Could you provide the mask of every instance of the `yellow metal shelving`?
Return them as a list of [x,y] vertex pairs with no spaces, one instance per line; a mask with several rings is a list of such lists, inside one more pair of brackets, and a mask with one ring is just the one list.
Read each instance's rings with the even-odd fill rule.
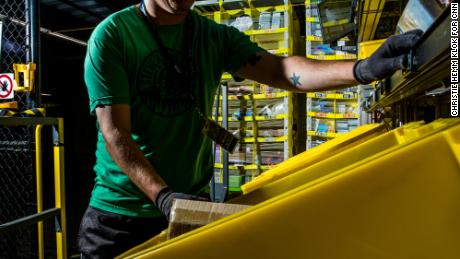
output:
[[324,138],[334,138],[338,135],[336,133],[326,132],[309,131],[307,131],[307,136],[326,137]]
[[[292,94],[285,92],[263,92],[267,86],[260,86],[262,90],[257,92],[257,94],[229,94],[227,98],[230,107],[235,110],[240,109],[247,109],[249,113],[255,115],[239,117],[228,115],[228,122],[232,122],[230,126],[240,125],[238,130],[243,132],[249,131],[251,137],[243,137],[240,141],[241,145],[251,145],[252,159],[252,164],[241,167],[241,166],[234,164],[230,161],[229,169],[242,169],[246,171],[262,172],[268,170],[272,166],[263,164],[264,151],[261,146],[267,145],[271,148],[282,148],[281,153],[284,159],[289,158],[292,154]],[[238,5],[243,8],[237,8],[238,3],[231,4],[229,1],[226,6],[226,1],[219,0],[214,2],[213,8],[204,8],[202,5],[199,9],[199,13],[212,19],[218,23],[228,23],[237,17],[243,15],[258,19],[262,12],[282,12],[280,28],[258,29],[261,27],[255,27],[242,32],[250,37],[255,42],[272,54],[281,55],[285,56],[293,53],[292,48],[292,35],[293,29],[291,25],[292,4],[287,0],[283,0],[284,4],[280,5],[280,1],[272,2],[277,4],[270,6],[259,7],[260,4],[266,4],[266,2],[254,1],[243,1]],[[276,101],[283,102],[285,111],[281,114],[265,115],[259,115],[259,110]],[[283,136],[278,135],[278,131],[274,137],[263,137],[259,136],[259,124],[263,125],[263,131],[270,125],[284,132]],[[216,159],[215,170],[222,170],[223,166],[220,162],[222,159],[222,151],[221,149]],[[220,80],[228,82],[228,87],[232,87],[232,75],[225,72]],[[252,87],[254,93],[259,85],[249,82],[244,86]],[[217,119],[221,123],[223,118],[220,114]]]
[[[311,148],[314,147],[313,138],[318,138],[323,139],[320,143],[335,137],[341,133],[337,124],[339,119],[342,124],[349,120],[359,120],[359,114],[355,112],[348,112],[342,113],[338,112],[339,103],[350,109],[356,109],[357,105],[357,94],[352,92],[344,93],[319,92],[315,93],[307,93],[307,148]],[[320,101],[327,101],[333,106],[334,112],[324,112],[312,111],[313,100]],[[319,132],[313,128],[314,119],[318,123],[329,125],[326,132],[324,128]],[[355,123],[347,122],[348,127],[354,127]]]
[[354,60],[357,58],[356,54],[343,54],[325,55],[317,55],[307,54],[307,58],[319,60]]
[[349,19],[341,19],[341,20],[326,22],[321,25],[324,27],[330,27],[334,26],[341,25],[349,23]]
[[252,137],[244,138],[240,139],[240,143],[269,143],[282,142],[287,141],[288,137],[286,136],[283,136],[279,137]]
[[309,6],[308,5],[318,4],[322,1],[320,0],[307,0],[305,1],[305,5]]
[[[229,117],[228,121],[233,122],[239,122],[243,121],[246,122],[263,121],[280,120],[289,118],[289,115],[287,114],[277,114],[279,115],[269,116],[246,116],[239,118],[237,118]],[[219,116],[218,119],[219,122],[221,122],[223,117]]]
[[[318,41],[322,42],[323,40],[323,38],[319,36],[307,35],[306,38],[307,41]],[[350,39],[346,37],[345,38],[341,38],[340,41],[350,41]]]
[[315,112],[311,112],[311,111],[307,113],[307,116],[314,117],[322,118],[335,119],[358,119],[358,114],[354,113],[347,113],[343,114],[339,113],[329,113]]
[[[274,166],[272,165],[256,165],[252,164],[254,165],[233,165],[229,166],[229,169],[232,170],[238,170],[243,169],[248,171],[251,170],[268,170],[274,168]],[[215,163],[215,168],[221,169],[223,168],[223,164],[219,163]]]
[[307,15],[306,20],[306,22],[315,22],[319,23],[319,18],[317,17],[308,17]]
[[326,99],[334,99],[336,98],[336,94],[334,93],[315,92],[311,92],[313,93],[307,93],[307,97],[311,98]]
[[357,93],[338,93],[340,94],[336,94],[335,99],[340,100],[356,100],[357,102]]
[[252,30],[244,31],[244,33],[250,36],[259,35],[260,35],[279,34],[284,33],[287,31],[287,28],[279,28],[275,29],[271,29],[257,30]]
[[331,93],[319,92],[315,92],[313,93],[307,93],[307,97],[311,98],[320,99],[329,99],[348,100],[357,100],[357,94],[353,92],[345,93]]
[[[308,149],[332,139],[348,129],[354,128],[359,117],[356,111],[351,112],[349,107],[356,107],[358,97],[356,92],[338,92],[333,91],[329,92],[307,93],[307,149]],[[323,44],[323,38],[320,33],[318,24],[320,21],[317,9],[320,0],[306,0],[306,32],[307,58],[318,60],[356,60],[357,55],[344,52],[335,52],[335,54],[318,54],[323,52],[318,44]],[[321,24],[322,27],[341,25],[349,22],[349,18]],[[351,40],[347,37],[339,39],[342,44],[346,44]],[[324,104],[328,108],[321,112]],[[313,109],[313,104],[319,105]],[[317,46],[315,52],[310,50],[312,50]]]
[[[283,98],[288,96],[288,93],[286,92],[274,92],[276,93],[272,93],[252,94],[233,95],[229,95],[228,97],[228,100],[259,100],[272,99]],[[221,97],[220,97],[221,99],[223,98]]]
[[[261,7],[256,7],[250,4],[248,4],[252,7],[248,8],[247,8],[226,9],[222,7],[221,11],[215,12],[214,11],[214,15],[218,14],[227,13],[232,15],[236,15],[240,13],[251,13],[255,11],[259,12],[274,11],[282,12],[283,11],[288,11],[289,7],[289,5],[280,5]],[[219,3],[222,6],[224,2],[220,0]]]
[[364,0],[360,2],[360,12],[361,16],[359,18],[359,29],[358,38],[359,42],[374,40],[373,39],[382,14],[384,6],[385,6],[386,0]]
[[269,53],[279,55],[284,55],[289,54],[289,48],[277,48],[279,49],[272,50],[268,50]]

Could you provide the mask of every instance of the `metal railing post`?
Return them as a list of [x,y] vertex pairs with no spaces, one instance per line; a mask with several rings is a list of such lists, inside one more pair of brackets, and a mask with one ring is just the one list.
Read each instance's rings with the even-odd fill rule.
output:
[[[36,176],[37,208],[37,213],[43,212],[43,200],[42,169],[42,142],[41,138],[43,125],[37,125],[35,129],[35,143],[36,165]],[[38,222],[38,251],[39,259],[44,259],[44,227],[43,222]]]
[[55,194],[55,207],[60,209],[60,218],[56,220],[56,238],[57,258],[62,259],[68,258],[67,257],[66,233],[67,235],[66,221],[65,190],[64,165],[64,127],[62,118],[58,118],[58,124],[53,127],[54,149],[54,172]]
[[41,103],[41,74],[40,45],[40,5],[39,0],[28,0],[27,3],[29,24],[28,25],[29,40],[30,46],[29,45],[30,54],[28,58],[28,62],[35,63],[37,66],[35,77],[35,95],[33,99],[34,103],[31,108],[36,107],[40,107]]

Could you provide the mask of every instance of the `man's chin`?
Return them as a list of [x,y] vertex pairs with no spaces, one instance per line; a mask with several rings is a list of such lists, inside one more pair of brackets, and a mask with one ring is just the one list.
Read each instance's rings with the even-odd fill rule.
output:
[[190,10],[190,6],[187,7],[187,5],[183,3],[177,3],[175,4],[168,1],[166,2],[169,8],[169,13],[170,13],[174,15],[181,15],[185,14]]

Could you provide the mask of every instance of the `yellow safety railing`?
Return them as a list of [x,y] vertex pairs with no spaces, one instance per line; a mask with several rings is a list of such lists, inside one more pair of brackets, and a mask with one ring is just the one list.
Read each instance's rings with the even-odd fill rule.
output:
[[63,119],[58,119],[58,124],[57,126],[59,134],[55,140],[54,151],[54,165],[55,199],[55,207],[60,209],[60,219],[61,225],[59,230],[58,228],[56,232],[57,254],[58,258],[67,258],[66,231],[67,230],[66,223],[65,195],[64,163],[64,130]]
[[[55,218],[56,228],[56,257],[60,259],[67,259],[67,241],[66,237],[67,233],[65,195],[64,158],[64,123],[62,118],[38,117],[20,118],[22,117],[0,117],[0,127],[11,127],[35,125],[36,172],[37,212],[38,213],[18,219],[0,225],[0,234],[4,232],[13,230],[20,227],[37,224],[38,230],[38,256],[40,259],[45,258],[44,247],[44,230],[43,221],[51,218]],[[43,175],[42,162],[42,130],[44,126],[51,126],[53,131],[54,180],[55,202],[54,208],[43,210],[43,190],[42,179]]]
[[[42,174],[43,176],[42,169],[42,144],[41,140],[42,132],[43,125],[37,125],[35,129],[35,136],[36,170],[36,183],[37,205],[37,213],[41,213],[43,210],[43,195]],[[38,254],[40,259],[44,259],[44,229],[43,222],[38,222],[38,249],[39,253]]]

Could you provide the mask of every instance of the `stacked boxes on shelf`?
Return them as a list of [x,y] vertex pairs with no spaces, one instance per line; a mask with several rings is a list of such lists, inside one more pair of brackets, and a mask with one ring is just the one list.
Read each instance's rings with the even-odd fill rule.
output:
[[358,127],[357,92],[356,87],[346,89],[334,91],[310,93],[307,94],[307,149],[311,148],[323,143],[328,140],[334,138],[338,134],[345,133]]
[[[227,85],[228,93],[228,128],[235,136],[239,137],[240,141],[233,154],[229,154],[229,183],[230,191],[239,191],[241,185],[291,156],[292,144],[292,94],[282,90],[247,80],[237,82],[228,74],[224,74],[221,81]],[[290,36],[290,6],[288,0],[229,0],[197,1],[194,7],[198,12],[220,23],[235,27],[249,36],[252,40],[271,53],[279,55],[287,55],[292,52]],[[222,150],[219,146],[215,149],[215,169],[216,181],[222,180],[223,165],[222,160]],[[222,109],[219,109],[218,121],[222,122]]]
[[[333,138],[338,134],[345,133],[358,127],[357,94],[357,87],[350,88],[334,91],[311,93],[307,93],[307,149],[317,146]],[[357,49],[353,44],[349,37],[341,38],[334,44],[324,43],[323,38],[323,33],[325,28],[331,30],[335,27],[342,28],[348,20],[337,14],[337,20],[321,21],[320,12],[318,6],[321,1],[317,0],[306,0],[306,53],[308,58],[322,60],[335,60],[356,59],[356,54],[349,52]]]
[[[328,12],[328,18],[329,20],[321,22],[320,13],[318,6],[321,0],[307,0],[305,4],[306,8],[306,49],[307,57],[314,59],[327,60],[333,60],[356,59],[356,46],[349,37],[344,37],[338,40],[336,44],[332,44],[324,42],[324,37],[328,38],[328,35],[322,35],[326,31],[333,36],[334,31],[340,32],[349,27],[345,23],[349,22],[349,18],[344,20],[344,14],[331,15],[332,12]],[[339,5],[347,1],[337,1]],[[330,20],[332,19],[338,19],[336,20]]]

